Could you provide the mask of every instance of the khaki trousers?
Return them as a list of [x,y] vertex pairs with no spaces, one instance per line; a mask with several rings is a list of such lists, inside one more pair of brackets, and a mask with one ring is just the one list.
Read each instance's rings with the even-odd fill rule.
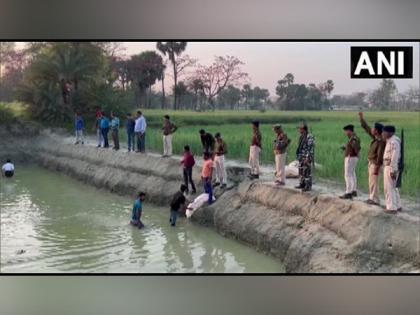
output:
[[257,146],[256,145],[252,145],[250,148],[249,159],[249,163],[251,170],[251,174],[255,175],[259,175],[260,170],[259,161],[259,157],[261,149]]
[[163,138],[163,155],[171,156],[172,154],[172,136],[171,134],[169,135],[164,135]]
[[275,157],[276,175],[276,179],[284,183],[285,183],[286,177],[286,173],[285,169],[286,165],[286,161],[287,153],[282,153],[284,154],[276,154]]
[[345,157],[344,166],[344,174],[346,186],[346,194],[349,194],[357,190],[357,189],[356,166],[358,161],[358,157]]
[[399,190],[396,186],[396,180],[392,179],[391,177],[392,167],[390,166],[385,166],[384,169],[384,187],[385,201],[386,209],[389,210],[396,210],[400,208],[401,208],[401,204]]
[[379,197],[378,188],[379,188],[378,184],[379,178],[379,174],[381,170],[381,166],[378,171],[378,175],[375,175],[375,170],[377,166],[373,163],[369,161],[368,167],[368,171],[369,191],[369,199],[377,203],[379,203]]
[[225,160],[224,155],[219,155],[221,156],[215,155],[214,159],[216,178],[216,182],[218,182],[222,184],[226,184],[227,182],[227,175],[225,165]]

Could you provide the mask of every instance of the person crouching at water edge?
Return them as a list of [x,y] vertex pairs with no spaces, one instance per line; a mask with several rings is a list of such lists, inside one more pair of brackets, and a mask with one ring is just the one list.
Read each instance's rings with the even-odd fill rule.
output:
[[172,134],[176,132],[177,128],[175,124],[170,121],[170,119],[169,115],[165,115],[164,118],[162,130],[163,136],[163,153],[162,157],[170,157],[172,154]]
[[344,195],[340,196],[341,199],[351,199],[357,196],[357,185],[356,168],[359,156],[361,146],[360,145],[360,140],[355,133],[353,125],[348,125],[343,128],[345,134],[348,138],[348,141],[346,145],[341,148],[344,152],[344,174],[346,186],[346,190]]
[[196,188],[193,180],[192,175],[193,168],[195,164],[195,160],[193,155],[190,150],[190,148],[188,145],[184,146],[184,151],[182,160],[180,162],[181,165],[183,165],[183,171],[184,183],[187,188],[186,191],[187,194],[189,191],[188,186],[190,183],[192,191],[192,195],[196,193]]
[[185,204],[186,200],[184,194],[187,189],[187,187],[183,184],[182,184],[179,191],[174,195],[170,205],[170,217],[169,221],[171,225],[171,226],[175,226],[178,214],[178,212],[183,205]]
[[75,145],[80,144],[78,143],[84,144],[83,132],[84,128],[84,123],[83,118],[82,118],[80,113],[78,112],[76,112],[75,117],[75,137],[76,135]]
[[204,192],[208,194],[209,196],[208,200],[208,204],[212,204],[213,200],[213,193],[211,181],[212,181],[212,176],[213,162],[211,158],[211,154],[208,152],[204,152],[203,156],[204,160],[202,168],[201,176],[203,184]]
[[115,150],[119,150],[119,133],[120,121],[118,117],[113,113],[115,112],[111,112],[111,128],[113,143],[114,144],[113,149]]
[[402,210],[400,198],[398,179],[401,175],[400,173],[401,145],[401,140],[395,136],[395,126],[384,126],[382,136],[386,140],[386,144],[383,158],[384,166],[384,188],[386,208],[385,212],[391,213],[395,213]]
[[226,188],[227,182],[227,176],[225,164],[225,155],[227,152],[227,146],[223,139],[222,138],[220,133],[216,133],[215,136],[216,142],[215,147],[214,158],[214,162],[216,177],[216,181],[214,185],[215,186],[221,185],[221,189]]
[[103,146],[104,148],[108,148],[109,146],[108,136],[110,124],[109,119],[105,113],[106,112],[102,112],[102,115],[100,123],[101,130],[103,141]]
[[14,169],[15,169],[13,164],[10,159],[7,159],[5,164],[2,167],[2,175],[8,178],[10,178],[14,176]]
[[277,124],[272,128],[276,135],[276,139],[274,141],[274,146],[275,164],[276,168],[275,177],[276,177],[275,182],[276,185],[285,185],[286,177],[286,170],[285,172],[287,157],[287,148],[290,142],[287,136],[283,131],[281,125]]
[[144,227],[144,225],[141,220],[142,212],[142,204],[145,199],[146,194],[144,192],[140,192],[138,195],[138,196],[134,203],[132,211],[132,217],[130,223],[131,224],[139,228],[140,229]]
[[253,121],[252,124],[253,134],[252,134],[250,150],[249,156],[250,174],[248,177],[251,179],[258,179],[259,177],[260,167],[259,162],[259,158],[261,150],[261,143],[262,139],[261,134],[259,128],[259,121]]

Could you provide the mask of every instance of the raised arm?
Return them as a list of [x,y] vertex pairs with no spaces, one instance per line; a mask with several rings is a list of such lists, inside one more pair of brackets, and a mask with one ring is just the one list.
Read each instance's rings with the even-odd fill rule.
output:
[[370,127],[365,120],[362,112],[360,112],[358,113],[361,124],[361,126],[370,137],[374,139],[375,138],[373,134],[371,133],[371,129]]

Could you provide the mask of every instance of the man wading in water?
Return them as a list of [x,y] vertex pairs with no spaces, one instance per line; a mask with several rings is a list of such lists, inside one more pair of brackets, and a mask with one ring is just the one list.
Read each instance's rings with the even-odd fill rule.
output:
[[178,212],[183,205],[185,204],[186,200],[184,193],[187,189],[187,185],[186,187],[183,183],[180,187],[180,191],[179,191],[174,195],[170,205],[170,217],[169,221],[173,227],[176,225],[177,215],[178,217]]
[[132,217],[130,223],[131,224],[139,228],[140,229],[144,227],[144,225],[141,220],[142,212],[142,203],[145,199],[146,194],[144,192],[140,192],[138,195],[138,198],[135,200],[132,211]]

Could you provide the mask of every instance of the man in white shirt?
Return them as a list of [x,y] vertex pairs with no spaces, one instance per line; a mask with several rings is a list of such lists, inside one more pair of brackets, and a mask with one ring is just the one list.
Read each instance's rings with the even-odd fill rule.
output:
[[395,213],[402,210],[399,191],[397,187],[397,181],[399,174],[399,161],[401,157],[401,140],[394,135],[395,131],[395,126],[385,126],[382,133],[383,137],[386,141],[383,159],[384,169],[384,188],[386,208],[386,212],[391,213]]
[[145,153],[145,134],[146,128],[147,126],[145,117],[143,116],[141,111],[137,111],[137,117],[135,121],[135,126],[134,131],[136,136],[137,142],[137,152]]
[[10,159],[7,159],[6,163],[2,166],[2,172],[3,176],[8,177],[8,178],[13,177],[14,173],[14,165],[12,164]]

